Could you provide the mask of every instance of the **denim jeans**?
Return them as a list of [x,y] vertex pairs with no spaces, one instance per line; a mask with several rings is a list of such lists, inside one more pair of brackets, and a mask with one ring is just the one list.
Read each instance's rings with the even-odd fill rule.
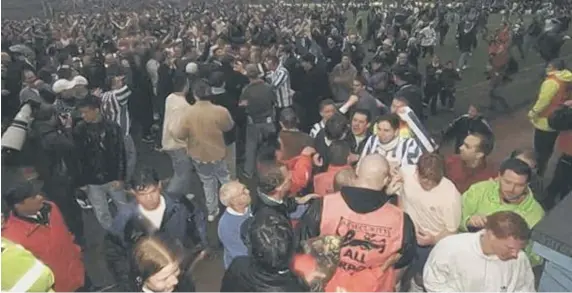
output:
[[256,163],[256,158],[258,150],[260,146],[263,142],[267,141],[270,136],[276,132],[276,127],[274,123],[253,123],[247,125],[246,134],[245,160],[244,167],[244,173],[247,177],[252,178],[254,174]]
[[126,194],[122,186],[118,188],[112,187],[112,181],[101,185],[87,185],[87,196],[93,208],[97,219],[104,229],[109,230],[113,221],[113,216],[110,210],[108,199],[111,198],[117,209],[120,209],[123,205],[127,203],[127,199]]
[[218,198],[219,182],[221,185],[230,181],[229,173],[227,165],[225,161],[221,160],[213,162],[202,162],[192,159],[197,173],[203,185],[205,196],[205,201],[207,209],[209,215],[216,215],[218,211]]
[[457,67],[458,69],[462,69],[463,67],[468,65],[468,60],[470,56],[470,52],[461,52],[461,54],[457,63]]
[[166,190],[168,194],[174,195],[177,197],[181,196],[185,196],[191,192],[190,177],[191,179],[192,163],[190,157],[189,157],[185,148],[180,148],[182,149],[170,150],[165,151],[169,156],[171,158],[173,171],[173,175]]
[[235,180],[236,178],[236,143],[234,142],[226,146],[226,153],[225,160],[228,167],[229,173],[231,180]]
[[130,180],[133,175],[136,166],[137,160],[137,154],[135,146],[133,139],[131,135],[128,135],[124,137],[124,142],[126,158],[126,183]]

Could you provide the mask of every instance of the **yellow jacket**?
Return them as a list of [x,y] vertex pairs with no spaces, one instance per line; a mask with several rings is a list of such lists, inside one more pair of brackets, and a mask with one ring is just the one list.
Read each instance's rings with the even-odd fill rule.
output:
[[2,237],[2,251],[1,264],[2,268],[1,281],[1,286],[2,292],[53,292],[52,288],[55,281],[54,276],[50,268],[40,261],[31,253],[23,247],[8,240]]
[[548,124],[548,116],[542,115],[542,112],[549,108],[554,99],[561,91],[560,87],[564,84],[557,81],[559,80],[565,83],[572,83],[572,72],[566,69],[561,71],[554,71],[548,74],[548,76],[541,85],[537,100],[533,107],[528,114],[529,119],[536,129],[547,131],[553,131]]

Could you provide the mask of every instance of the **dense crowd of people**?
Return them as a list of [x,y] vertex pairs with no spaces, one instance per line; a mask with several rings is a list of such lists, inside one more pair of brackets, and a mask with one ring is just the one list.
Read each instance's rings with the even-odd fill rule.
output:
[[[123,3],[87,13],[50,11],[47,19],[2,20],[2,291],[104,291],[153,292],[196,291],[193,271],[201,261],[211,261],[221,249],[224,269],[220,291],[366,292],[371,291],[535,291],[544,260],[530,249],[530,230],[559,202],[572,192],[569,176],[572,164],[572,73],[559,57],[570,23],[570,3],[514,2],[504,4],[502,24],[490,23],[488,18],[496,4],[483,1],[456,3],[335,3],[234,3],[221,1],[194,3],[139,3],[136,10]],[[534,148],[516,149],[499,165],[488,158],[495,148],[494,130],[483,116],[482,105],[475,104],[438,134],[429,131],[425,123],[441,109],[455,111],[456,84],[471,67],[471,57],[479,42],[487,43],[488,63],[486,69],[490,111],[507,112],[511,109],[498,90],[518,71],[519,60],[538,53],[547,64],[539,94],[528,116],[534,128]],[[160,179],[156,166],[141,166],[139,149],[148,147],[169,157],[173,176]],[[436,54],[435,47],[444,46],[449,27],[454,25],[458,59]],[[550,184],[543,179],[556,144],[561,154]],[[443,156],[439,147],[454,140],[455,154]],[[350,12],[356,24],[346,28]],[[207,233],[216,226],[216,240]],[[195,186],[191,177],[198,177],[200,185]]]

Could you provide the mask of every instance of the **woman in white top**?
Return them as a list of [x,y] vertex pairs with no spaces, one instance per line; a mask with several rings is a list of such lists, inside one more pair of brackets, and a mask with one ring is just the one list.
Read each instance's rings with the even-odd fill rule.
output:
[[534,277],[530,263],[523,250],[529,238],[530,229],[522,217],[512,211],[501,211],[487,217],[485,229],[476,233],[466,233],[449,236],[441,240],[433,249],[424,267],[423,280],[427,292],[535,292]]

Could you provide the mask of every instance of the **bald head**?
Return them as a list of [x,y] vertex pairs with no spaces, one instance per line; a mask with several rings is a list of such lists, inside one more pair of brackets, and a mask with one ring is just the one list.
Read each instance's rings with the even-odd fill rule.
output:
[[379,154],[366,155],[360,162],[357,169],[357,173],[356,186],[359,187],[375,190],[382,190],[388,181],[390,167],[388,162],[386,158]]

